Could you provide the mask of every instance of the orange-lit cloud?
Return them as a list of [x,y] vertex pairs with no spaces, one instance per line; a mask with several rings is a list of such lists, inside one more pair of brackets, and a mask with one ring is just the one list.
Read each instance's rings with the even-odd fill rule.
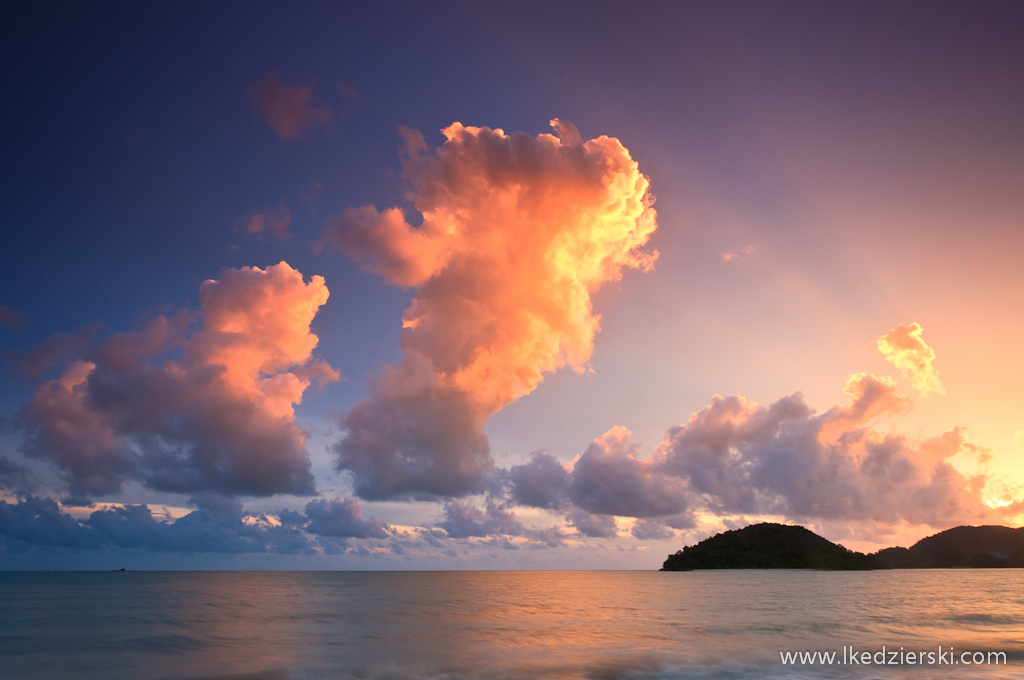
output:
[[313,84],[298,86],[289,86],[284,83],[276,70],[272,70],[253,90],[252,99],[261,109],[269,125],[277,134],[279,140],[290,139],[298,140],[315,129],[328,129],[333,121],[333,114],[326,102],[316,107],[311,104]]
[[849,406],[835,406],[822,417],[821,426],[818,437],[823,443],[834,442],[852,429],[863,426],[883,417],[904,414],[911,408],[913,400],[897,393],[895,380],[887,376],[881,377],[861,372],[850,375],[846,382],[844,392],[851,401]]
[[75,499],[115,492],[130,478],[158,489],[185,492],[210,490],[258,495],[313,492],[314,487],[304,446],[306,435],[294,422],[294,408],[312,380],[337,380],[337,372],[311,355],[318,341],[309,324],[329,295],[323,279],[315,275],[309,283],[285,262],[266,268],[223,269],[220,279],[203,282],[199,293],[203,311],[156,318],[141,331],[111,335],[65,369],[59,378],[40,383],[19,415],[29,434],[24,446],[24,453],[59,465]]
[[945,389],[939,379],[938,371],[931,365],[935,359],[935,351],[922,339],[923,329],[918,323],[904,323],[893,329],[878,339],[877,346],[887,360],[894,364],[922,395],[930,393],[945,394]]
[[749,246],[736,251],[729,251],[721,253],[721,261],[727,264],[733,262],[741,261],[746,259],[752,255],[756,249],[756,246]]
[[642,250],[656,226],[648,182],[619,140],[603,136],[584,143],[571,123],[551,121],[558,134],[531,135],[453,124],[442,131],[448,141],[431,153],[418,131],[401,130],[405,139],[403,176],[411,182],[413,206],[423,217],[421,225],[412,227],[401,207],[383,210],[370,206],[349,209],[326,225],[325,238],[392,284],[415,287],[415,297],[403,316],[402,363],[388,367],[373,385],[371,396],[357,403],[344,419],[347,436],[338,446],[339,468],[353,472],[357,493],[367,498],[417,494],[459,495],[480,489],[492,465],[483,426],[492,413],[534,389],[546,373],[568,366],[581,371],[590,357],[601,318],[592,311],[591,296],[602,284],[619,279],[624,268],[650,269],[658,253]]
[[292,220],[291,211],[282,202],[281,206],[262,209],[243,218],[241,228],[246,234],[261,235],[270,235],[281,240],[287,240],[291,235],[288,228]]

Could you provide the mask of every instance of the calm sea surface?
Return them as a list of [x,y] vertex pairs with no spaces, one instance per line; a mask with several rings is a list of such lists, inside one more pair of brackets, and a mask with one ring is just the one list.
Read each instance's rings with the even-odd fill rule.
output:
[[[727,571],[675,573],[641,572],[0,572],[0,677],[7,679],[180,679],[213,678],[291,679],[320,678],[392,680],[631,679],[887,678],[1004,679],[1024,677],[1024,570],[934,570],[869,572]],[[876,654],[884,645],[887,651],[936,651],[934,666],[782,664],[780,651],[834,651],[841,662],[844,646]],[[1006,652],[1007,665],[969,665],[951,662],[965,652]]]

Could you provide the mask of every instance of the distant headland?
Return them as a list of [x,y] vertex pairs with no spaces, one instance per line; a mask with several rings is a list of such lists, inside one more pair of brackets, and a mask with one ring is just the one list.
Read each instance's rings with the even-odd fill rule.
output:
[[1024,568],[1024,529],[999,526],[959,526],[922,539],[909,548],[895,547],[868,554],[856,552],[826,539],[801,526],[772,523],[762,523],[718,534],[668,556],[661,571],[683,571],[705,569],[793,569],[846,570],[948,568]]

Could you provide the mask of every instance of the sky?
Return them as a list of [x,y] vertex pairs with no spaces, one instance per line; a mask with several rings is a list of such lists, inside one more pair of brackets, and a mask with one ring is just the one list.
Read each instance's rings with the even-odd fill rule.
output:
[[1024,43],[1024,9],[1014,3],[571,3],[66,3],[6,7],[3,22],[3,245],[0,261],[0,569],[653,569],[683,545],[758,521],[797,522],[853,549],[873,551],[963,524],[1018,524],[1024,501],[1024,268]]

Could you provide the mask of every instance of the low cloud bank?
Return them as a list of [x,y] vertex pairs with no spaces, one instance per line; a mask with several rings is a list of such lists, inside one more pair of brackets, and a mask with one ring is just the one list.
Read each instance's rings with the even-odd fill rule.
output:
[[274,514],[245,512],[239,500],[205,493],[190,500],[194,511],[173,521],[158,519],[146,505],[112,506],[92,512],[87,518],[78,519],[67,513],[52,499],[29,496],[14,504],[0,500],[0,537],[9,549],[25,549],[28,545],[88,549],[116,548],[189,553],[268,553],[291,554],[323,552],[318,538],[324,537],[331,551],[348,544],[348,539],[386,538],[393,532],[390,526],[374,517],[363,519],[358,502],[352,499],[316,500],[307,504],[304,514],[287,510]]
[[[567,513],[565,518],[585,536],[612,536],[613,525],[598,518],[612,516],[639,518],[632,528],[633,537],[656,539],[671,530],[695,527],[695,514],[780,516],[800,522],[854,522],[881,525],[912,525],[945,528],[954,525],[997,521],[1020,510],[1020,503],[994,508],[983,495],[989,475],[964,473],[953,464],[954,459],[984,464],[990,454],[966,440],[962,428],[953,428],[939,436],[919,439],[880,430],[878,422],[907,413],[914,399],[898,393],[895,379],[857,372],[849,377],[845,389],[849,402],[816,415],[798,392],[764,407],[739,396],[715,396],[707,407],[692,415],[687,423],[671,428],[649,457],[644,459],[625,428],[615,427],[597,439],[567,467],[548,454],[536,452],[528,463],[512,467],[503,478],[506,495],[513,503]],[[936,391],[937,375],[931,364],[935,354],[922,340],[919,324],[904,324],[879,339],[880,350],[899,367],[907,367],[907,377],[920,392]]]

